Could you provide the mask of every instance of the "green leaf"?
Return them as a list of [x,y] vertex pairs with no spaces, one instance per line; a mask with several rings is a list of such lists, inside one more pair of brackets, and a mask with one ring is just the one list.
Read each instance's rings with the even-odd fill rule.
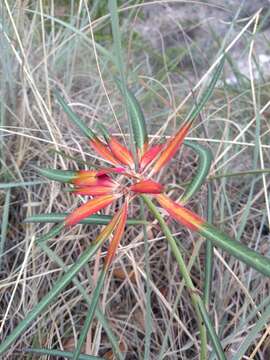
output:
[[216,84],[221,74],[224,65],[225,59],[224,57],[223,57],[214,74],[206,90],[201,97],[198,102],[192,109],[188,115],[186,120],[189,121],[193,121],[199,114],[204,106],[207,102],[211,96],[214,90]]
[[[128,111],[130,116],[132,128],[134,139],[136,146],[143,154],[145,147],[148,143],[148,138],[145,119],[141,108],[134,94],[126,87],[126,92]],[[125,92],[123,87],[121,83],[118,79],[114,78],[115,81],[118,87],[121,92],[123,97],[125,96]]]
[[[29,217],[24,220],[25,223],[56,223],[64,221],[64,219],[70,214],[65,212],[63,213],[58,213],[42,214],[34,215]],[[87,224],[106,225],[112,220],[112,216],[108,215],[99,214],[95,214],[80,221],[79,224]],[[128,225],[147,225],[148,223],[147,221],[130,218],[126,221]]]
[[249,248],[245,245],[235,240],[230,238],[229,236],[215,228],[215,227],[205,222],[198,231],[202,235],[208,239],[215,245],[221,248],[241,261],[265,275],[270,277],[270,259]]
[[51,180],[57,181],[65,183],[70,183],[75,178],[77,171],[64,170],[50,169],[42,169],[35,167],[35,169],[40,175],[45,177]]
[[198,143],[191,142],[191,141],[186,140],[185,139],[184,144],[191,148],[198,154],[199,158],[199,162],[196,173],[192,180],[188,186],[185,190],[184,193],[181,198],[180,202],[184,204],[196,193],[204,182],[209,172],[211,165],[211,164],[213,157],[211,151]]
[[76,349],[73,355],[72,360],[78,360],[80,357],[80,352],[82,347],[85,342],[88,331],[92,321],[95,314],[96,308],[98,304],[99,297],[104,283],[106,275],[106,271],[103,269],[100,274],[95,288],[92,295],[91,304],[89,307],[83,327],[80,333],[80,335]]
[[55,88],[54,93],[56,98],[64,111],[68,116],[71,121],[72,122],[78,127],[79,127],[83,134],[87,137],[92,140],[93,139],[96,137],[95,133],[89,128],[85,125],[85,123],[81,120],[79,116],[73,112],[73,111],[68,105],[58,91]]
[[[31,348],[27,349],[24,349],[23,352],[32,353],[41,354],[58,357],[72,359],[73,353],[68,351],[64,351],[52,349],[38,348]],[[78,359],[79,360],[103,360],[105,359],[97,356],[82,354],[81,354]]]

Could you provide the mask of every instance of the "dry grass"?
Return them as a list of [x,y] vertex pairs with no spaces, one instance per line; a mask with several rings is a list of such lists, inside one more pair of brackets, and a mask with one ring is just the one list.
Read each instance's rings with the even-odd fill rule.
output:
[[[20,184],[0,191],[3,249],[0,287],[1,329],[3,338],[25,317],[30,310],[50,289],[62,270],[35,246],[35,238],[49,230],[50,225],[31,225],[22,223],[26,216],[48,212],[61,212],[74,209],[80,202],[57,183],[44,181],[37,176],[32,166],[67,169],[83,168],[82,159],[90,166],[100,161],[91,153],[87,143],[57,106],[51,91],[56,86],[66,95],[74,109],[90,127],[95,127],[97,122],[105,123],[114,133],[119,131],[101,83],[92,46],[89,22],[83,2],[77,2],[72,18],[70,6],[58,6],[56,1],[2,1],[1,62],[1,183],[34,181],[33,185]],[[232,75],[232,69],[228,66],[216,92],[189,135],[211,146],[215,158],[210,177],[270,167],[269,150],[269,83],[260,75],[258,79],[252,79],[253,66],[248,79],[238,73],[238,82],[232,86],[226,80]],[[192,50],[184,46],[179,50],[187,52],[176,68],[170,69],[172,59],[166,54],[166,41],[160,52],[158,62],[154,49],[136,33],[135,21],[143,22],[139,8],[128,2],[130,9],[123,25],[126,31],[125,47],[131,70],[130,80],[139,84],[136,88],[147,119],[151,135],[160,136],[158,130],[162,124],[165,134],[172,134],[179,123],[175,110],[185,114],[193,100],[182,102],[189,91],[211,67],[212,59],[185,68],[180,65],[201,54],[205,49]],[[185,289],[176,264],[158,225],[154,222],[148,228],[150,252],[152,318],[151,359],[157,359],[164,345],[162,359],[197,359],[199,346],[197,326],[189,295]],[[108,277],[100,300],[100,304],[114,332],[121,340],[121,347],[126,350],[126,359],[142,359],[144,349],[146,296],[145,253],[142,230],[138,227],[129,227]],[[217,249],[215,253],[213,287],[210,310],[215,326],[230,359],[256,324],[269,298],[269,280]],[[252,174],[217,178],[213,180],[215,224],[246,244],[264,254],[269,256],[269,175]],[[76,287],[70,284],[56,301],[9,350],[6,359],[29,359],[34,357],[20,354],[20,349],[33,346],[71,350],[76,342],[88,307]],[[99,227],[82,225],[63,233],[57,238],[50,241],[50,247],[67,265],[71,265],[99,232]],[[184,230],[176,223],[168,221],[182,249],[196,286],[202,291],[204,271],[204,240],[197,235]],[[184,147],[161,177],[162,183],[180,187],[170,191],[175,200],[182,192],[182,184],[190,179],[196,169],[197,159],[189,149]],[[245,50],[239,52],[248,64],[254,64],[256,59],[256,35],[251,43],[256,15],[236,24],[226,45],[243,42]],[[122,101],[113,84],[105,57],[99,54],[99,64],[105,88],[123,132],[127,133],[127,128]],[[110,358],[111,346],[99,322],[94,322],[88,334],[85,352]],[[267,359],[269,355],[268,328],[266,324],[254,337],[242,359]],[[87,293],[91,294],[106,247],[80,274],[79,278]],[[92,22],[94,35],[110,51],[111,44],[106,15]],[[206,185],[188,205],[204,217],[206,212]],[[135,204],[129,215],[138,216],[140,207]],[[258,341],[266,333],[265,339],[260,348],[256,348]],[[229,60],[237,67],[237,60],[229,53]],[[194,3],[190,7],[201,9],[202,5]],[[195,47],[196,42],[188,39],[189,46]],[[155,8],[158,2],[152,2],[148,9]],[[258,133],[262,136],[256,136],[256,112]],[[165,34],[160,33],[160,40],[165,39]],[[253,50],[253,57],[249,56],[249,49]],[[66,26],[56,20],[66,21]],[[8,213],[8,225],[4,221]],[[245,26],[252,19],[251,26]],[[207,29],[207,22],[201,27]]]

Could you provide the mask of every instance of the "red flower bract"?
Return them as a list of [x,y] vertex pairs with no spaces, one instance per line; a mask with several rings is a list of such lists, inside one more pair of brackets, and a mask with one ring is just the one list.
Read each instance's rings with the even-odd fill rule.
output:
[[[65,182],[72,183],[74,187],[71,190],[74,194],[87,196],[91,196],[92,198],[72,212],[64,220],[65,226],[71,226],[75,225],[87,217],[92,215],[109,206],[115,201],[120,201],[120,211],[117,220],[112,220],[111,225],[115,231],[110,245],[105,263],[106,267],[110,264],[113,258],[124,231],[126,221],[128,212],[128,205],[130,201],[141,194],[149,194],[155,197],[159,204],[175,219],[192,230],[197,230],[204,221],[195,214],[169,199],[164,193],[164,186],[150,178],[157,172],[163,168],[177,151],[182,143],[190,127],[191,123],[185,123],[176,134],[176,136],[171,138],[167,143],[157,144],[151,147],[147,146],[141,146],[140,151],[139,162],[135,168],[136,162],[130,151],[104,129],[103,132],[106,142],[104,142],[91,132],[90,144],[103,159],[110,164],[108,167],[103,167],[97,170],[83,170],[76,172],[66,172]],[[50,172],[51,179],[55,172]],[[59,180],[59,172],[57,174]]]

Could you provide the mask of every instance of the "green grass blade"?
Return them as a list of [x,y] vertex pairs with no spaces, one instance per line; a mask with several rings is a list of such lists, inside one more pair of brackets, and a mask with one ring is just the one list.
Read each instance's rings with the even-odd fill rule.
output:
[[0,246],[0,271],[3,259],[3,255],[6,239],[9,221],[9,217],[10,201],[11,191],[12,190],[8,189],[5,196],[5,200],[4,205],[2,217],[1,231]]
[[[70,213],[65,212],[63,213],[56,213],[42,214],[34,215],[29,217],[24,220],[25,223],[55,223],[62,222]],[[80,221],[79,224],[89,224],[102,225],[106,225],[112,220],[112,216],[108,215],[98,214],[94,214]],[[147,221],[138,219],[128,218],[127,221],[127,225],[147,225],[148,223]]]
[[210,169],[213,157],[211,151],[200,144],[185,140],[184,144],[191,148],[197,153],[199,157],[199,161],[198,168],[196,174],[190,183],[185,190],[183,195],[182,196],[180,201],[184,204],[199,190],[201,186],[205,181]]
[[[145,264],[146,282],[146,301],[145,332],[145,337],[144,356],[144,360],[148,360],[150,357],[151,335],[153,326],[152,312],[151,303],[151,289],[150,282],[151,278],[150,259],[149,244],[147,232],[147,228],[144,224],[142,230],[143,231],[144,243]],[[145,218],[145,206],[142,199],[140,197],[140,213],[142,218]]]
[[20,337],[20,336],[38,316],[42,314],[43,312],[60,293],[72,280],[75,275],[86,265],[94,254],[95,254],[102,244],[102,240],[100,243],[96,243],[92,245],[81,255],[76,263],[70,267],[70,268],[60,279],[56,281],[53,287],[49,293],[42,298],[42,299],[29,313],[19,324],[18,326],[13,329],[11,333],[0,345],[0,354],[3,354],[10,346],[14,341]]
[[125,72],[125,68],[122,53],[121,38],[121,34],[119,26],[119,17],[117,4],[117,0],[109,0],[108,5],[111,17],[111,21],[112,31],[113,38],[114,52],[117,68],[120,74],[120,80],[123,91],[125,107],[128,115],[128,119],[129,131],[131,139],[131,149],[136,167],[138,166],[138,161],[133,130],[132,126],[131,115],[129,108],[128,101],[128,95],[126,83]]
[[36,240],[37,245],[38,244],[44,242],[45,242],[59,234],[63,229],[65,226],[64,222],[61,223],[52,227],[49,232],[43,235]]
[[188,115],[186,120],[189,121],[193,121],[199,114],[211,96],[214,90],[216,84],[221,74],[224,64],[225,58],[223,57],[221,61],[213,75],[211,80],[207,88],[198,102],[192,109]]
[[[38,348],[31,348],[27,349],[23,349],[25,350],[22,352],[40,354],[47,355],[55,357],[58,357],[72,359],[73,353],[68,351],[64,351],[52,349]],[[97,356],[82,354],[81,354],[78,359],[79,360],[103,360],[105,359]]]
[[[108,322],[101,311],[101,310],[98,305],[96,311],[96,315],[98,320],[101,324],[103,328],[106,333],[111,344],[115,355],[118,360],[123,360],[123,357],[119,348],[117,339],[113,333]],[[46,253],[51,260],[57,264],[66,272],[68,271],[68,268],[59,256],[48,247],[46,243],[45,244],[44,242],[39,244],[40,248]],[[91,300],[88,293],[86,291],[77,277],[76,276],[71,280],[80,292],[82,294],[83,298],[90,307],[91,303]]]
[[21,187],[25,187],[30,186],[44,184],[48,182],[46,181],[27,181],[25,182],[14,182],[4,183],[0,183],[0,190],[4,190],[12,188]]
[[189,289],[190,293],[191,300],[196,314],[200,336],[201,344],[201,349],[200,353],[201,359],[207,359],[207,344],[206,329],[204,325],[199,307],[200,296],[198,295],[195,287],[188,271],[185,264],[182,254],[177,245],[176,241],[162,216],[159,212],[157,208],[148,196],[142,195],[141,197],[158,222],[168,242],[172,252],[176,260],[178,265],[179,271],[185,282],[186,287]]
[[91,129],[87,127],[83,121],[68,105],[64,99],[56,89],[54,90],[54,94],[57,100],[68,117],[71,121],[71,122],[77,126],[87,138],[92,139],[95,137],[95,134]]
[[91,306],[90,304],[85,321],[82,329],[80,333],[80,335],[76,349],[73,355],[72,360],[77,360],[79,359],[81,350],[83,345],[84,345],[87,334],[92,321],[95,314],[96,308],[98,304],[99,297],[105,280],[106,274],[104,268],[101,272],[92,296]]
[[208,314],[206,309],[202,300],[200,300],[198,304],[204,323],[207,329],[208,336],[211,341],[213,348],[219,360],[226,360],[226,356],[225,355],[220,341],[216,333]]
[[246,353],[252,344],[256,344],[261,336],[260,332],[262,331],[264,326],[266,326],[269,321],[270,315],[270,307],[269,305],[261,315],[260,319],[256,319],[256,323],[252,329],[245,338],[245,339],[238,350],[232,358],[232,360],[236,360],[243,359]]
[[249,248],[243,244],[232,239],[224,233],[220,231],[213,226],[207,223],[206,222],[198,232],[206,238],[210,240],[214,245],[221,248],[241,261],[255,269],[259,272],[265,275],[270,277],[270,259],[265,257],[261,255],[257,252]]
[[[212,283],[213,269],[213,245],[210,240],[207,240],[206,243],[205,265],[204,282],[204,294],[203,299],[204,297],[204,303],[207,309],[209,307],[210,301]],[[213,198],[212,185],[208,183],[208,189],[207,210],[207,217],[208,223],[212,224],[213,220]]]
[[[89,45],[90,45],[92,51],[93,46],[93,42],[91,38],[81,30],[73,26],[68,22],[62,21],[59,17],[55,17],[47,14],[38,12],[39,11],[29,9],[25,9],[26,14],[27,12],[34,15],[36,14],[50,20],[52,20],[56,23],[70,30],[75,36],[75,34],[83,40]],[[99,43],[95,42],[95,44],[96,50],[108,60],[109,60],[113,63],[115,63],[115,60],[110,51],[109,51],[101,45]],[[62,46],[66,44],[66,42],[62,40]],[[69,37],[69,42],[71,37]]]

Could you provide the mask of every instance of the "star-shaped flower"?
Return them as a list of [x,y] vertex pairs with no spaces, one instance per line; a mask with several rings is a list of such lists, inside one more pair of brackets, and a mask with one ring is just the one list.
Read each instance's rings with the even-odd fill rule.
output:
[[[151,145],[150,147],[146,133],[146,129],[142,129],[144,135],[141,144],[136,143],[137,159],[135,159],[129,149],[121,144],[116,137],[109,134],[103,126],[99,127],[102,131],[103,139],[99,137],[91,130],[86,128],[84,124],[80,122],[80,127],[89,138],[91,146],[95,151],[109,165],[106,167],[102,167],[97,170],[64,171],[60,170],[53,170],[47,169],[40,172],[48,178],[72,184],[74,186],[70,189],[74,194],[92,197],[92,198],[64,218],[64,227],[73,226],[92,215],[109,206],[117,200],[122,205],[112,220],[110,225],[114,227],[114,235],[109,247],[105,263],[109,267],[117,248],[123,234],[128,212],[128,204],[137,196],[141,194],[149,194],[153,195],[162,207],[173,217],[191,229],[197,228],[203,221],[199,217],[167,197],[164,192],[165,189],[163,185],[153,179],[156,174],[163,169],[178,150],[182,143],[191,126],[191,122],[185,123],[176,134],[176,135],[166,143]],[[67,109],[63,99],[58,97],[62,104]],[[73,114],[69,108],[69,115]],[[79,120],[76,118],[77,126]],[[145,123],[140,126],[145,127]]]

